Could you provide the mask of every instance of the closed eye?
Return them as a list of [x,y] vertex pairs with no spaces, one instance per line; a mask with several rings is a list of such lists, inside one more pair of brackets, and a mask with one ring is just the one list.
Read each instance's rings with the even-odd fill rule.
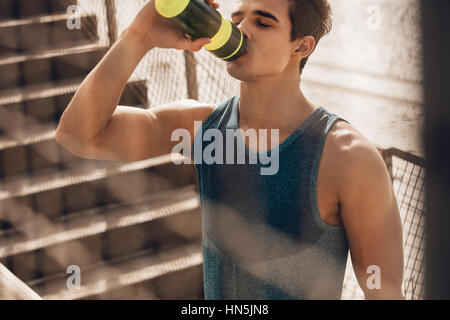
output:
[[[259,21],[258,20],[257,25],[262,27],[264,28],[268,28],[272,26],[264,24]],[[231,23],[235,26],[237,26],[241,23],[239,22],[234,22],[233,24],[233,22]]]

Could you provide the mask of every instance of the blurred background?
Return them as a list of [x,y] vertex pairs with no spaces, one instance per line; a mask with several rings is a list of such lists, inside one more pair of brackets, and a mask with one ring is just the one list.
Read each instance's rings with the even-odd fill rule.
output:
[[[100,60],[117,37],[132,21],[146,0],[0,0],[0,299],[203,299],[200,205],[195,170],[191,165],[174,166],[169,155],[135,163],[122,163],[79,159],[56,144],[54,137],[59,118],[82,81]],[[425,159],[421,136],[424,113],[421,19],[419,0],[329,0],[334,14],[333,31],[320,42],[305,68],[300,85],[309,100],[344,118],[378,146],[392,179],[403,222],[405,263],[403,290],[406,299],[424,299],[424,176]],[[239,82],[228,75],[225,64],[205,50],[195,53],[155,48],[147,54],[136,69],[125,89],[120,104],[140,108],[149,108],[169,102],[190,98],[217,104],[239,93]],[[362,299],[363,295],[354,276],[349,258],[342,299]],[[236,5],[235,0],[219,0],[221,12],[228,17]]]

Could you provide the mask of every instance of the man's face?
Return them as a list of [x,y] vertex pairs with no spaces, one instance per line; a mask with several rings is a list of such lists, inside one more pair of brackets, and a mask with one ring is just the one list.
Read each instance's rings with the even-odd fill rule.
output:
[[235,78],[242,81],[257,81],[261,78],[280,75],[288,68],[298,68],[298,60],[293,59],[294,42],[290,42],[291,28],[291,24],[288,12],[288,0],[239,0],[232,14],[232,22],[239,28],[247,38],[247,54],[236,60],[227,63],[227,68],[230,75]]

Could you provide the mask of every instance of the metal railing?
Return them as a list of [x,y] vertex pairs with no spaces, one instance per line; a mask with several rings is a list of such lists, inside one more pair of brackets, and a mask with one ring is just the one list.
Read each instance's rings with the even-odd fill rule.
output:
[[4,266],[0,262],[0,300],[42,300],[42,298],[35,292],[19,279]]

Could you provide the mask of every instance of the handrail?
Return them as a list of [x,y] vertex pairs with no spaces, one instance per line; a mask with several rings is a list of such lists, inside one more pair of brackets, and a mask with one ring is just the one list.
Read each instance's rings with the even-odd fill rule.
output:
[[410,162],[425,168],[426,166],[426,159],[408,152],[406,152],[396,148],[390,148],[385,150],[384,149],[385,154],[390,156],[394,156],[399,158]]
[[380,153],[381,153],[383,157],[390,157],[394,156],[407,161],[411,162],[420,166],[425,167],[426,165],[426,159],[422,157],[409,152],[406,152],[394,147],[388,148],[384,148],[379,145],[375,145]]
[[5,266],[0,263],[0,300],[44,300],[40,296],[8,270]]
[[377,144],[376,146],[383,159],[385,163],[390,177],[392,181],[394,180],[393,171],[393,156],[398,158],[409,162],[419,166],[426,169],[426,159],[422,157],[412,154],[413,153],[403,151],[394,147],[385,149]]

